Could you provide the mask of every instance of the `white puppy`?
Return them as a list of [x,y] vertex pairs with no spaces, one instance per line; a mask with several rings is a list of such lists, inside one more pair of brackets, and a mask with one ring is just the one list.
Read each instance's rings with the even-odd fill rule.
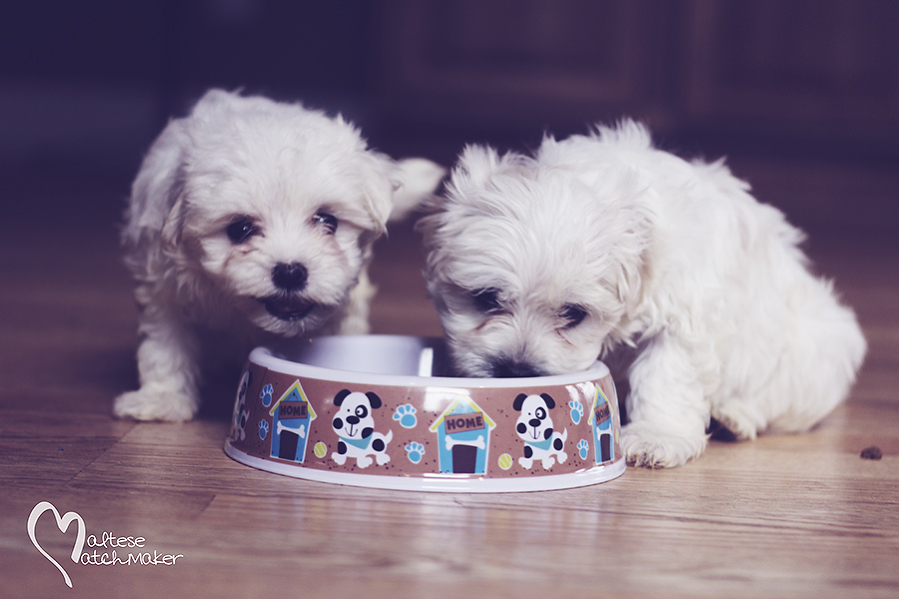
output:
[[171,121],[150,149],[134,182],[122,237],[128,265],[137,282],[136,297],[140,312],[138,362],[141,389],[118,396],[113,407],[116,415],[144,420],[186,420],[194,417],[199,405],[198,385],[203,364],[227,357],[241,361],[252,344],[274,344],[279,339],[325,333],[358,333],[367,331],[368,303],[373,291],[365,272],[374,239],[383,232],[392,211],[412,209],[438,186],[444,170],[422,158],[398,162],[370,150],[352,124],[300,106],[213,90],[203,96],[187,117]]
[[626,404],[629,421],[620,441],[629,463],[653,467],[678,466],[703,453],[712,417],[741,439],[751,439],[763,431],[807,431],[846,397],[867,348],[853,312],[839,303],[829,282],[813,277],[797,244],[804,238],[777,210],[754,200],[747,184],[733,177],[723,163],[689,163],[653,147],[644,127],[626,120],[618,127],[560,141],[547,137],[533,157],[512,153],[501,156],[487,147],[468,147],[462,155],[436,213],[419,222],[428,249],[427,272],[429,290],[440,313],[454,362],[461,373],[476,376],[527,376],[585,370],[599,355],[613,359],[612,350],[634,348],[636,357],[628,372],[630,391]]

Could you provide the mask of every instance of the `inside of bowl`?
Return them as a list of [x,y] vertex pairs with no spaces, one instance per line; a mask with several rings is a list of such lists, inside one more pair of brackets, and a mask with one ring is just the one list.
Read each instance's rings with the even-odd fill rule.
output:
[[381,335],[347,335],[317,338],[283,354],[283,358],[300,363],[332,369],[377,374],[409,376],[450,376],[449,363],[445,346],[442,340],[437,338]]

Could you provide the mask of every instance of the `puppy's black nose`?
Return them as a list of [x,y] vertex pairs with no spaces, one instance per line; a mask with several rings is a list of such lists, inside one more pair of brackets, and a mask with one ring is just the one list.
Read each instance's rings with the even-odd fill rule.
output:
[[305,266],[300,263],[293,263],[287,264],[283,263],[279,263],[272,269],[272,281],[278,288],[289,291],[301,290],[305,286],[308,276],[308,272]]
[[491,361],[491,368],[494,377],[501,378],[533,377],[542,375],[533,365],[528,363],[504,358]]

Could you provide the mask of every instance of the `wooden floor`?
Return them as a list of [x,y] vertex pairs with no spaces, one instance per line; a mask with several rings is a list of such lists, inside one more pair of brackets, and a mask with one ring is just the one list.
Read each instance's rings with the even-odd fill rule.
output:
[[[813,233],[808,249],[820,271],[834,277],[846,300],[856,308],[870,343],[869,356],[850,400],[809,435],[763,437],[752,443],[713,442],[700,460],[675,470],[630,469],[614,482],[575,490],[501,495],[431,494],[366,490],[289,479],[239,465],[221,452],[228,422],[212,416],[181,426],[116,421],[109,416],[113,396],[136,385],[134,358],[136,314],[126,273],[120,265],[113,227],[127,180],[35,177],[2,183],[4,214],[0,244],[0,594],[5,597],[499,597],[841,597],[898,597],[899,587],[899,246],[892,233],[826,228]],[[381,288],[373,316],[375,332],[440,334],[439,324],[423,291],[416,237],[408,228],[399,228],[379,247],[375,277]],[[81,516],[89,536],[142,537],[143,550],[155,554],[155,565],[77,565],[68,557],[75,542],[74,525],[64,537],[48,512],[36,524],[35,539],[66,570],[74,588],[66,588],[62,573],[32,545],[26,525],[33,507],[44,501]],[[871,445],[881,448],[881,460],[861,459],[860,452]],[[112,550],[84,545],[88,559]],[[228,410],[231,394],[217,399]]]

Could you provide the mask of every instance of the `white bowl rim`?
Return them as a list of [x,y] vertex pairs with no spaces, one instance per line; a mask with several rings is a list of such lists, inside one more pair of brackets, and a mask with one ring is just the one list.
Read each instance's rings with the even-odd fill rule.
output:
[[[409,387],[486,388],[509,388],[561,386],[599,380],[609,374],[608,366],[598,359],[590,368],[579,372],[557,375],[530,377],[491,378],[426,376],[373,373],[332,368],[302,363],[276,356],[273,350],[267,347],[261,346],[253,349],[249,355],[249,361],[274,371],[291,375],[352,384]],[[366,342],[416,340],[420,342],[437,340],[430,337],[398,335],[339,335],[308,339],[309,343],[320,339],[340,339],[350,343],[365,337]]]
[[454,476],[450,475],[420,476],[378,475],[360,473],[334,472],[272,461],[250,455],[232,446],[230,440],[225,441],[224,452],[235,461],[260,470],[295,478],[349,486],[404,491],[419,491],[453,493],[505,493],[562,490],[593,485],[609,481],[621,476],[627,469],[625,460],[621,457],[614,461],[575,472],[519,478],[494,478],[468,475]]

